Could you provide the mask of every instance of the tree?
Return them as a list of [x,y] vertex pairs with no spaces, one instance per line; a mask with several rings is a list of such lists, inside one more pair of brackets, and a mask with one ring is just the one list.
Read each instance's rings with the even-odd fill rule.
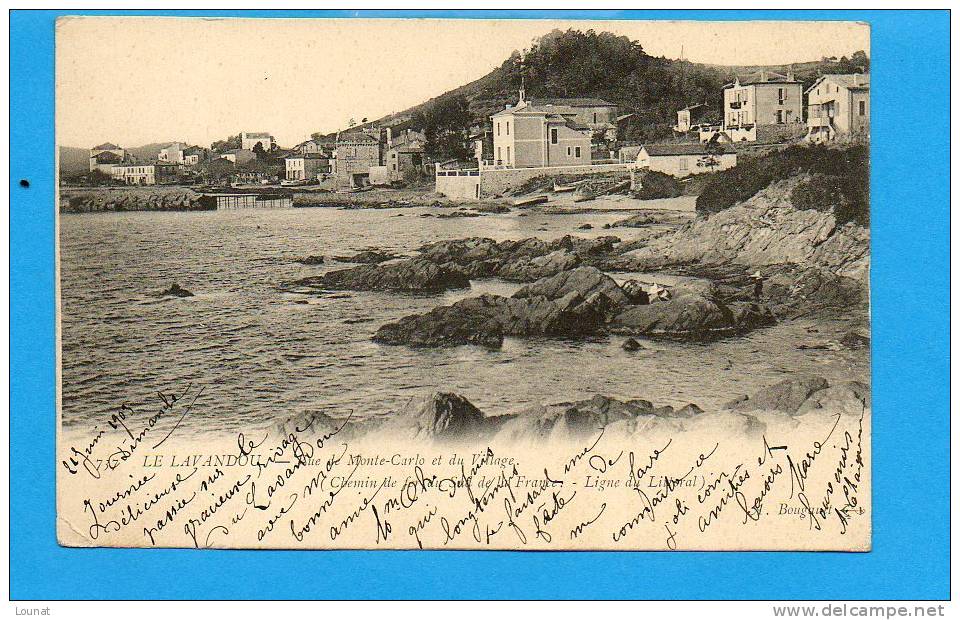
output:
[[350,118],[348,124],[348,128],[351,128],[357,125],[357,123],[355,119],[354,118]]
[[413,127],[424,132],[425,140],[424,151],[428,156],[438,159],[456,159],[465,160],[471,158],[472,152],[468,144],[469,130],[473,122],[473,116],[469,109],[469,103],[463,95],[442,98],[414,116]]
[[859,50],[854,52],[850,59],[851,62],[858,67],[862,68],[864,71],[868,71],[870,66],[869,59],[866,54],[863,50]]
[[264,148],[262,142],[258,141],[254,146],[252,150],[258,160],[261,160],[265,158],[266,153]]
[[240,135],[238,134],[234,136],[229,136],[224,140],[214,141],[211,145],[211,150],[216,152],[221,153],[231,150],[240,149],[242,144]]
[[724,149],[715,138],[705,144],[705,154],[699,158],[696,165],[699,167],[705,167],[710,172],[712,172],[714,168],[719,167],[721,163],[719,156],[724,153]]

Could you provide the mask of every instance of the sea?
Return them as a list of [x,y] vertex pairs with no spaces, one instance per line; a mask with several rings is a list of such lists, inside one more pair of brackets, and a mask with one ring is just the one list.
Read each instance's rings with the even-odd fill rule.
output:
[[[426,242],[476,236],[498,240],[615,234],[626,241],[641,233],[640,229],[602,227],[631,215],[621,211],[563,214],[515,211],[470,218],[438,218],[439,208],[347,209],[322,207],[263,210],[65,214],[59,216],[61,391],[62,423],[65,429],[101,426],[123,407],[155,407],[160,395],[202,391],[182,421],[182,429],[228,433],[311,412],[358,418],[398,415],[410,400],[437,391],[460,393],[488,415],[520,411],[531,406],[585,399],[600,394],[679,406],[692,402],[706,410],[797,373],[819,374],[831,381],[869,380],[869,355],[861,351],[810,350],[797,347],[841,336],[846,326],[803,319],[706,344],[639,339],[645,349],[630,353],[621,348],[624,337],[615,335],[586,340],[508,338],[500,351],[468,346],[432,350],[376,344],[370,339],[382,324],[482,293],[512,294],[520,285],[496,279],[474,280],[470,289],[427,295],[348,291],[316,295],[284,293],[283,283],[351,265],[333,259],[372,247],[411,256]],[[174,282],[195,294],[190,298],[159,297]],[[308,267],[297,260],[309,255],[324,255],[325,263]],[[619,281],[638,274],[613,274]]]

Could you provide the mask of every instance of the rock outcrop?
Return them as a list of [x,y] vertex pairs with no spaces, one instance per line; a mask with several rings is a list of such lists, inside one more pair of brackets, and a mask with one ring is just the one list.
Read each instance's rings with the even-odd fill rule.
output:
[[436,392],[425,397],[412,399],[399,414],[396,422],[400,427],[410,429],[410,434],[416,439],[451,440],[462,440],[479,439],[490,427],[483,413],[464,397],[456,393]]
[[468,277],[461,272],[441,266],[429,261],[418,258],[387,264],[361,265],[356,267],[328,272],[323,275],[301,279],[288,284],[287,288],[300,288],[330,290],[386,291],[432,293],[471,286]]
[[705,218],[699,218],[671,233],[649,241],[641,248],[624,253],[617,261],[622,268],[633,270],[652,270],[679,264],[736,264],[751,267],[786,264],[823,269],[833,274],[860,280],[865,277],[869,261],[869,231],[852,223],[838,226],[833,213],[814,210],[796,210],[790,200],[791,190],[803,177],[796,177],[775,183],[740,204]]
[[631,297],[611,278],[594,267],[578,267],[537,281],[521,288],[510,298],[489,294],[438,307],[425,314],[407,316],[381,327],[372,339],[383,344],[429,347],[475,344],[497,348],[505,336],[583,338],[613,332],[633,335],[707,340],[754,328],[773,324],[775,320],[769,309],[761,305],[743,302],[724,304],[712,295],[709,283],[691,284],[669,300],[645,305],[634,305],[635,296]]
[[769,308],[756,304],[742,303],[727,305],[716,298],[690,291],[682,291],[670,299],[645,305],[633,305],[614,317],[611,323],[612,331],[623,334],[687,338],[702,340],[774,324],[776,320]]
[[306,265],[315,265],[324,264],[325,260],[324,256],[320,255],[309,255],[304,257],[297,260],[300,263]]
[[627,296],[612,279],[593,267],[582,267],[542,279],[520,289],[511,298],[488,294],[459,301],[449,306],[440,306],[425,314],[408,316],[379,328],[373,340],[385,344],[402,344],[417,347],[453,346],[467,344],[476,344],[489,347],[500,347],[504,336],[552,336],[583,337],[603,331],[606,322],[628,302]]
[[575,291],[553,302],[543,297],[523,298],[510,298],[488,294],[462,300],[450,306],[440,306],[425,314],[407,316],[394,323],[385,324],[374,334],[373,341],[385,344],[430,347],[475,344],[495,348],[501,345],[504,336],[528,337],[533,336],[557,336],[584,337],[600,330],[607,312],[605,299],[597,295],[585,300]]
[[574,238],[570,235],[550,241],[534,238],[515,241],[511,240],[498,242],[492,239],[478,237],[429,243],[420,248],[421,258],[449,268],[458,269],[472,278],[496,277],[519,282],[529,282],[586,264],[598,262],[615,252],[615,247],[620,241],[618,237],[604,236],[593,239]]
[[869,386],[859,381],[848,381],[831,386],[825,378],[817,376],[800,376],[786,379],[760,390],[750,397],[742,396],[733,400],[725,405],[724,409],[761,415],[765,413],[776,413],[798,416],[820,413],[854,415],[859,415],[866,409],[871,409],[871,398]]
[[398,258],[397,255],[375,249],[373,250],[366,250],[359,252],[352,256],[336,256],[335,259],[340,262],[363,264],[377,264]]
[[530,298],[541,296],[551,300],[561,299],[572,292],[577,292],[582,298],[587,298],[596,293],[601,293],[605,295],[617,306],[622,306],[630,303],[629,297],[613,279],[594,267],[584,266],[559,273],[553,276],[542,279],[523,287],[513,294],[514,298]]
[[159,293],[158,296],[163,297],[177,297],[179,298],[192,297],[195,295],[190,291],[181,287],[178,283],[174,282],[169,288]]
[[101,188],[79,189],[65,189],[61,191],[60,202],[60,212],[65,213],[75,213],[121,211],[190,211],[215,209],[215,205],[205,204],[200,200],[201,195],[191,189],[176,187],[156,187]]
[[812,376],[791,378],[760,390],[751,397],[743,397],[719,410],[707,411],[692,403],[679,407],[660,405],[641,399],[623,400],[603,395],[576,401],[534,406],[498,416],[487,416],[462,395],[439,391],[412,400],[396,414],[388,418],[380,417],[363,420],[337,420],[322,413],[313,413],[287,422],[283,427],[328,431],[339,428],[344,438],[377,432],[388,434],[394,438],[448,442],[471,442],[491,440],[526,441],[549,441],[589,437],[599,433],[629,435],[640,433],[649,434],[654,427],[674,433],[688,430],[696,426],[758,436],[766,430],[766,420],[787,421],[795,426],[807,415],[838,415],[860,416],[871,407],[869,386],[853,381],[830,386],[824,378]]

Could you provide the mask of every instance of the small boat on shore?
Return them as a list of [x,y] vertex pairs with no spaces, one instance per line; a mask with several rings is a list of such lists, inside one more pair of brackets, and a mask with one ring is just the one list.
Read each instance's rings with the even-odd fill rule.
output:
[[560,193],[571,192],[576,189],[576,185],[563,185],[555,183],[553,187],[553,193]]
[[545,195],[536,195],[538,196],[533,196],[517,199],[512,202],[512,206],[530,206],[545,203],[549,201],[549,197]]

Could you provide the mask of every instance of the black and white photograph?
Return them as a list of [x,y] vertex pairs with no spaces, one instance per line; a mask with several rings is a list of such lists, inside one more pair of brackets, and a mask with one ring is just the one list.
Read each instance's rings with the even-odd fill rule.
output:
[[280,549],[782,550],[871,550],[870,26],[846,21],[601,21],[514,19],[287,19],[84,16],[57,19],[56,68],[58,370],[57,531],[61,546]]

